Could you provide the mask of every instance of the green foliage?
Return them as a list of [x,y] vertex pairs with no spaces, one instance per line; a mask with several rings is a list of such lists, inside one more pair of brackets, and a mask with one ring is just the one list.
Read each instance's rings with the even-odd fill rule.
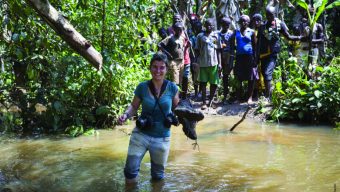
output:
[[300,120],[304,122],[311,122],[315,123],[322,122],[329,122],[334,124],[340,121],[340,65],[339,58],[334,58],[331,65],[324,67],[319,66],[315,69],[318,76],[316,80],[308,79],[303,72],[295,59],[291,59],[286,63],[286,67],[284,70],[288,71],[288,76],[287,80],[283,82],[279,81],[276,84],[273,94],[273,101],[274,109],[271,114],[272,118],[277,120],[281,119]]
[[300,6],[307,11],[309,21],[311,29],[313,29],[314,26],[323,12],[327,9],[331,9],[335,7],[340,6],[340,0],[336,0],[335,2],[328,4],[329,0],[314,0],[313,7],[315,11],[311,14],[308,3],[307,3],[303,0],[296,0],[296,3]]
[[[12,131],[17,127],[21,127],[23,132],[32,133],[38,127],[43,127],[42,132],[58,132],[66,130],[70,135],[75,136],[85,133],[94,127],[99,128],[112,126],[116,118],[126,107],[132,99],[134,89],[139,82],[149,78],[148,67],[148,61],[151,54],[155,51],[157,27],[169,24],[169,17],[164,14],[170,2],[153,0],[123,1],[107,1],[104,6],[102,1],[73,1],[69,0],[61,1],[52,0],[49,2],[71,22],[74,26],[96,49],[101,51],[104,59],[103,69],[99,72],[94,69],[81,57],[73,52],[65,42],[28,6],[24,0],[4,1],[0,8],[0,20],[2,20],[0,31],[0,57],[4,67],[4,71],[0,73],[1,77],[0,95],[1,121],[1,131]],[[10,111],[10,107],[20,109],[16,112]]]
[[335,128],[334,129],[338,131],[340,131],[340,122],[336,122],[335,124]]

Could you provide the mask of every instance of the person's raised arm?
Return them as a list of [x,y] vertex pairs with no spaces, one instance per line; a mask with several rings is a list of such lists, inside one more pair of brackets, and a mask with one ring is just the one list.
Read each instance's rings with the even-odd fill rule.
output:
[[167,55],[168,59],[173,59],[172,55],[166,50],[166,46],[168,43],[170,39],[170,36],[169,36],[163,40],[159,43],[158,42],[158,46],[159,50],[160,50]]
[[294,41],[298,41],[302,39],[302,36],[294,36],[289,34],[288,29],[288,28],[285,23],[282,22],[280,23],[281,27],[281,31],[280,31],[283,36],[289,40]]
[[132,103],[131,103],[127,109],[118,119],[118,124],[122,124],[128,119],[134,115],[135,115],[140,105],[141,101],[137,96],[134,96]]

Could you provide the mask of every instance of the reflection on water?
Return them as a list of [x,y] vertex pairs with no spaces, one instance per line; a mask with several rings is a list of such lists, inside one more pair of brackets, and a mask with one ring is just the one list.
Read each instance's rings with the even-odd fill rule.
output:
[[[173,127],[171,150],[168,163],[166,179],[162,182],[150,182],[150,158],[146,155],[141,167],[139,182],[138,186],[129,186],[132,191],[240,191],[334,191],[334,185],[340,186],[340,134],[327,127],[299,127],[291,125],[262,124],[246,120],[235,129],[234,133],[228,133],[229,128],[238,121],[239,117],[210,117],[199,123],[197,128],[199,140],[200,151],[192,149],[192,141],[187,139],[181,131],[181,127]],[[64,138],[58,139],[54,138],[34,140],[18,140],[7,138],[0,138],[0,190],[7,189],[13,191],[125,191],[123,169],[129,137],[124,132],[131,131],[132,125],[123,127],[115,131],[102,130],[95,136],[80,137],[74,139]]]

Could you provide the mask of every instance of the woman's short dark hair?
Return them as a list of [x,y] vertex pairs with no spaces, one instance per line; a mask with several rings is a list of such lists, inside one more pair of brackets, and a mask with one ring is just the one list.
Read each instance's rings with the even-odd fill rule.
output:
[[150,63],[150,68],[152,64],[154,61],[163,61],[168,69],[169,66],[168,59],[166,55],[164,53],[160,52],[156,52],[152,57]]

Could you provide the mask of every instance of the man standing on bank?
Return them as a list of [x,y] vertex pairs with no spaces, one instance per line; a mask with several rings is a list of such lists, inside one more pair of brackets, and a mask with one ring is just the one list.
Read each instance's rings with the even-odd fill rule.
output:
[[248,15],[241,15],[239,21],[240,29],[235,31],[232,37],[232,42],[231,50],[233,50],[236,45],[236,60],[235,64],[234,71],[235,76],[239,83],[238,84],[236,90],[237,95],[237,99],[234,103],[239,103],[242,101],[243,85],[243,81],[248,81],[248,85],[246,99],[249,105],[253,103],[252,96],[254,88],[254,84],[256,80],[258,80],[257,64],[254,62],[255,58],[255,49],[256,45],[255,38],[255,31],[249,28],[250,19]]
[[265,96],[269,102],[271,98],[272,88],[271,81],[273,72],[276,65],[277,60],[277,56],[281,49],[280,42],[280,33],[289,40],[296,41],[301,40],[301,36],[291,36],[288,31],[288,29],[285,23],[277,18],[274,17],[275,12],[275,8],[269,5],[266,9],[266,16],[267,22],[266,20],[259,29],[258,34],[258,44],[260,51],[261,71],[263,75],[265,84]]
[[205,25],[206,30],[198,35],[195,49],[197,53],[196,54],[198,57],[198,62],[200,67],[199,76],[200,88],[202,92],[202,101],[203,101],[201,109],[203,110],[207,109],[206,100],[206,88],[208,81],[210,85],[210,94],[208,106],[210,106],[212,102],[214,96],[217,89],[217,86],[219,82],[219,73],[221,68],[220,55],[221,43],[219,37],[218,32],[213,32],[214,25],[213,22],[214,22],[211,18],[206,20]]
[[231,72],[233,68],[234,55],[233,54],[234,51],[231,50],[231,46],[232,42],[231,43],[232,36],[234,32],[233,31],[229,29],[229,27],[231,23],[231,19],[228,17],[223,17],[221,20],[221,29],[219,32],[219,34],[221,42],[222,49],[221,50],[221,61],[223,77],[223,92],[224,96],[223,100],[223,104],[227,104],[227,96],[229,93],[229,77]]

